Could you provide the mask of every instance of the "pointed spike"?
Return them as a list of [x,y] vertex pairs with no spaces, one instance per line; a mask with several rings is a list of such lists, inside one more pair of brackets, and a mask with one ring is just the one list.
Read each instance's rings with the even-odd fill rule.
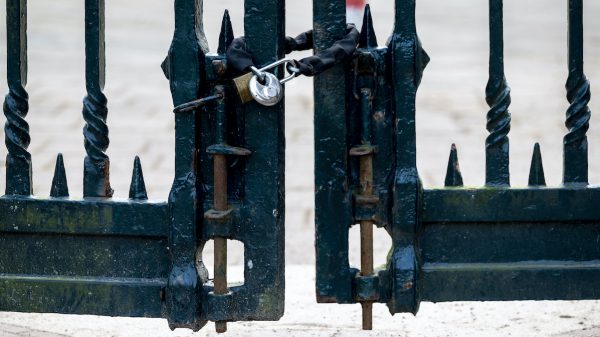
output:
[[368,3],[365,7],[362,28],[359,41],[359,48],[374,48],[378,47],[377,37],[374,29],[370,6]]
[[142,169],[140,160],[138,156],[136,156],[134,162],[132,177],[129,194],[129,198],[136,200],[146,200],[148,199],[144,181]]
[[220,35],[219,37],[218,54],[224,55],[234,39],[234,34],[228,10],[225,10],[222,21],[222,25]]
[[539,143],[535,143],[530,169],[529,180],[529,186],[546,186],[545,177],[540,147]]
[[57,156],[54,175],[51,187],[50,196],[56,198],[65,197],[69,196],[66,174],[64,164],[63,157],[60,152]]
[[448,164],[446,176],[445,181],[445,187],[459,187],[463,186],[463,180],[462,175],[460,169],[458,158],[456,145],[452,143]]

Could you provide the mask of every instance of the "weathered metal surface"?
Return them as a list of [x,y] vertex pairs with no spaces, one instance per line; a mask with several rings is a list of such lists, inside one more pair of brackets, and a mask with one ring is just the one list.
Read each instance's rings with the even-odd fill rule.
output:
[[106,153],[109,144],[108,129],[106,122],[108,112],[107,105],[107,99],[103,92],[105,81],[105,43],[104,38],[105,0],[85,0],[85,7],[86,85],[87,95],[83,101],[83,116],[86,123],[83,131],[85,148],[87,154],[84,161],[84,197],[111,197],[113,193],[109,179],[110,161]]
[[511,115],[508,109],[511,102],[510,89],[507,84],[504,72],[503,14],[503,0],[489,0],[489,20],[490,42],[489,69],[489,79],[486,88],[486,101],[490,108],[487,114],[487,129],[489,134],[486,140],[486,186],[510,186],[509,161],[509,143],[508,134],[510,130]]
[[[597,281],[600,274],[600,213],[596,205],[600,199],[600,188],[587,186],[587,131],[590,119],[589,100],[589,83],[583,73],[582,0],[569,0],[569,63],[567,127],[564,158],[564,186],[547,188],[539,143],[534,146],[528,188],[510,188],[509,162],[510,92],[504,74],[502,0],[490,0],[490,65],[486,96],[490,109],[487,114],[486,165],[486,186],[481,188],[464,188],[455,144],[451,147],[444,188],[425,189],[421,185],[416,166],[415,97],[428,57],[421,47],[416,31],[414,0],[397,0],[394,31],[386,47],[377,47],[370,14],[367,6],[359,47],[352,65],[340,66],[339,73],[325,73],[315,80],[316,213],[317,295],[318,302],[361,303],[372,301],[387,304],[391,313],[404,312],[416,313],[421,301],[450,301],[600,299],[600,287]],[[370,221],[386,229],[393,243],[386,265],[367,278],[371,270],[368,261],[362,261],[360,271],[348,264],[348,227],[360,223],[363,230]],[[330,1],[315,4],[315,42],[324,44],[334,39],[329,35],[343,28],[342,2]],[[355,155],[372,157],[373,190],[372,207],[360,193],[365,190],[364,160],[356,160]],[[372,118],[360,113],[366,105],[359,95],[364,87],[371,90]],[[350,85],[342,80],[353,79]],[[361,247],[366,238],[361,235]]]
[[[242,107],[235,97],[232,79],[238,75],[228,71],[224,53],[233,39],[233,30],[228,14],[224,16],[217,54],[209,54],[202,27],[202,0],[175,0],[175,30],[168,56],[161,66],[169,80],[175,111],[175,172],[172,189],[167,201],[148,201],[140,158],[134,158],[128,200],[113,200],[109,179],[107,100],[103,92],[105,73],[104,38],[104,0],[85,0],[86,94],[83,105],[85,149],[83,200],[70,198],[62,155],[58,155],[49,198],[33,197],[31,189],[31,157],[27,151],[29,140],[28,126],[24,118],[27,113],[26,72],[26,1],[11,0],[7,2],[9,91],[5,102],[7,157],[7,195],[0,198],[0,248],[7,253],[0,256],[0,310],[120,316],[165,317],[171,328],[199,329],[210,320],[215,321],[219,332],[226,331],[226,322],[241,320],[276,320],[283,314],[284,284],[284,175],[284,112],[282,103],[268,108],[253,103]],[[268,64],[284,55],[284,4],[282,0],[260,1],[247,0],[246,5],[246,47],[255,55],[257,64]],[[227,285],[227,239],[239,240],[245,244],[244,284]],[[215,278],[212,282],[201,259],[204,246],[211,239],[215,240]]]
[[6,195],[31,195],[33,191],[31,161],[31,155],[27,150],[30,143],[29,126],[25,119],[29,111],[28,96],[25,87],[27,80],[27,0],[6,0],[7,47],[7,76],[9,92],[6,96],[4,104],[4,113],[6,117],[5,132],[5,141],[8,152],[6,159]]
[[564,145],[563,184],[588,184],[588,151],[587,134],[591,113],[588,104],[590,100],[590,85],[584,73],[583,47],[584,43],[583,32],[583,0],[569,0],[568,14],[568,65],[569,75],[566,84],[567,98],[570,105],[567,111],[565,124],[569,131],[565,136],[563,141]]

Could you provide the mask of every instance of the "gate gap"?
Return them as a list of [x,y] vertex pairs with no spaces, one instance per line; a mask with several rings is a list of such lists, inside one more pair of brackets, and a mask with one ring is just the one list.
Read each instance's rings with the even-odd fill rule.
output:
[[[385,266],[388,254],[392,246],[392,239],[384,228],[376,227],[374,225],[373,232],[373,264],[375,269]],[[360,269],[361,262],[360,231],[360,225],[353,225],[350,229],[348,237],[349,243],[349,248],[348,255],[350,266]]]
[[151,199],[167,199],[174,174],[174,118],[171,112],[173,107],[168,80],[164,76],[160,66],[167,54],[173,34],[174,27],[173,2],[158,0],[148,0],[143,3],[135,2],[106,2],[106,77],[105,94],[108,100],[108,122],[110,143],[107,152],[111,160],[111,185],[115,191],[114,196],[120,198],[127,198],[132,174],[133,160],[137,154],[140,158],[148,194]]
[[[227,240],[227,279],[229,287],[236,285],[242,285],[244,282],[244,272],[245,268],[244,263],[244,245],[241,241],[235,240]],[[197,256],[197,264],[202,262],[208,271],[209,279],[213,280],[214,272],[214,240],[208,240],[203,249],[198,251]]]
[[[314,133],[313,116],[314,107],[313,96],[313,78],[301,76],[285,84],[286,95],[285,100],[285,124],[286,148],[285,158],[286,210],[285,214],[286,220],[286,264],[291,265],[314,265],[315,258],[314,239]],[[312,1],[287,1],[286,6],[286,35],[295,36],[312,28]],[[312,54],[312,51],[293,52],[289,57],[300,59]]]
[[589,1],[584,3],[584,53],[585,71],[591,85],[592,98],[589,106],[592,112],[590,127],[588,134],[589,150],[589,180],[590,184],[596,185],[600,184],[600,96],[596,96],[600,91],[600,60],[597,55],[600,55],[600,21],[592,14],[600,12],[600,2],[595,1],[591,2]]
[[[564,124],[568,103],[566,99],[565,83],[567,76],[567,3],[550,5],[545,1],[504,1],[504,35],[506,76],[511,90],[512,103],[510,109],[512,116],[511,132],[509,133],[511,154],[510,165],[512,186],[527,186],[533,148],[536,142],[540,143],[547,186],[561,185],[563,168],[563,138],[567,131]],[[545,13],[526,18],[521,14],[525,12],[530,13]]]
[[423,46],[431,58],[423,77],[417,96],[416,124],[417,128],[417,164],[421,178],[426,186],[443,186],[451,145],[456,143],[465,185],[482,185],[484,181],[485,171],[484,141],[487,134],[485,127],[487,107],[484,93],[487,80],[488,45],[487,21],[488,3],[474,0],[457,2],[441,2],[433,0],[422,0],[417,5],[417,30]]
[[[57,153],[63,153],[71,195],[82,196],[82,188],[84,150],[82,130],[83,120],[82,113],[82,100],[85,94],[84,63],[84,8],[83,3],[64,0],[56,1],[38,1],[28,4],[27,36],[28,50],[28,80],[25,88],[29,94],[29,111],[26,120],[30,127],[31,142],[28,149],[32,156],[33,182],[34,195],[41,197],[48,197],[52,181]],[[3,177],[1,189],[4,194],[5,160],[6,147],[0,157],[0,173]],[[2,92],[7,93],[6,82],[2,80]],[[1,44],[6,47],[6,35],[3,33]],[[6,78],[6,70],[2,69],[3,78]],[[4,128],[0,135],[4,140]],[[6,48],[2,48],[4,58]]]

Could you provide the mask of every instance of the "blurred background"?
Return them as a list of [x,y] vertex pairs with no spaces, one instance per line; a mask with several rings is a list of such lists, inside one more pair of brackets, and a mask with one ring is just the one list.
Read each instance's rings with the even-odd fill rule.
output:
[[[147,189],[151,199],[167,199],[174,171],[174,127],[169,86],[159,67],[167,52],[173,32],[173,1],[157,0],[106,1],[106,47],[107,69],[105,93],[109,101],[108,125],[110,130],[111,183],[118,198],[127,198],[134,155],[141,157]],[[418,34],[431,59],[418,93],[417,113],[418,168],[425,186],[442,186],[451,144],[456,142],[465,185],[481,186],[484,182],[486,105],[484,91],[487,80],[488,45],[488,5],[483,0],[417,0]],[[505,0],[505,51],[506,77],[512,89],[511,179],[514,186],[526,185],[534,142],[541,144],[548,185],[560,185],[562,170],[562,138],[566,131],[564,120],[567,107],[564,85],[567,77],[567,1],[527,0]],[[31,128],[34,192],[41,197],[48,196],[57,152],[63,152],[71,195],[81,198],[84,155],[81,108],[85,90],[84,65],[84,2],[71,0],[30,0],[28,25],[30,110],[27,120]],[[287,84],[286,109],[286,212],[287,314],[280,323],[231,323],[232,335],[277,335],[294,331],[294,335],[367,335],[360,331],[360,306],[314,305],[314,173],[312,78],[301,77]],[[376,306],[374,335],[391,336],[404,332],[411,336],[524,336],[600,336],[600,304],[595,301],[578,302],[458,303],[436,305],[424,303],[417,319],[407,314],[390,317],[383,305]],[[169,332],[165,321],[0,313],[0,336],[184,336],[193,334],[185,331]],[[586,74],[591,81],[592,93],[597,92],[600,77],[600,1],[586,1],[585,6]],[[204,5],[204,27],[212,52],[216,51],[222,13],[226,7],[230,11],[236,35],[243,35],[243,0],[205,0]],[[296,35],[312,27],[311,1],[287,1],[287,35]],[[393,27],[393,0],[370,0],[379,42],[384,44]],[[600,126],[593,114],[589,135],[590,183],[600,184]],[[229,257],[231,281],[242,280],[243,246],[230,245]],[[375,264],[383,264],[390,242],[385,232],[376,231]],[[354,265],[359,265],[359,237],[357,228],[353,228],[350,239],[351,259]],[[363,0],[348,0],[350,21],[361,20]],[[4,176],[5,147],[0,152],[0,176]],[[212,248],[208,245],[203,256],[210,266]],[[0,47],[0,64],[6,64],[6,49]],[[591,112],[600,109],[600,103],[592,97]],[[6,32],[0,30],[0,45],[6,46]],[[1,81],[0,92],[8,92],[6,81]],[[0,67],[0,76],[5,79],[6,67]],[[292,56],[299,59],[308,54],[298,53]],[[213,334],[207,329],[195,335]],[[5,26],[4,15],[0,15],[0,25]],[[1,178],[0,190],[4,190],[5,180]]]

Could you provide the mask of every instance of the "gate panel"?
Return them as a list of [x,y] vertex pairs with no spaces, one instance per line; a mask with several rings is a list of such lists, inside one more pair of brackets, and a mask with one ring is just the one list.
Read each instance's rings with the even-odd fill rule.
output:
[[[504,73],[502,0],[489,0],[490,57],[488,82],[485,92],[488,105],[486,151],[486,187],[465,189],[459,165],[457,148],[452,144],[444,188],[423,189],[416,167],[415,98],[422,75],[429,58],[421,46],[416,30],[415,0],[396,0],[395,5],[395,25],[386,47],[378,47],[369,8],[366,8],[359,47],[352,63],[346,66],[345,75],[322,74],[315,82],[315,114],[317,298],[319,302],[361,303],[363,307],[363,328],[371,329],[371,302],[387,303],[391,313],[417,312],[420,301],[560,300],[600,299],[600,288],[597,281],[600,276],[600,216],[595,205],[600,201],[599,188],[587,185],[587,133],[591,113],[587,105],[590,99],[589,84],[583,72],[582,0],[569,0],[569,75],[566,86],[568,103],[566,125],[569,130],[564,139],[564,165],[563,186],[546,188],[540,148],[537,143],[534,148],[528,188],[511,188],[509,171],[510,91]],[[315,5],[315,41],[332,42],[331,32],[344,28],[342,1]],[[384,227],[392,238],[393,246],[385,266],[372,270],[372,226]],[[361,270],[348,265],[348,228],[361,224]]]
[[[175,30],[168,56],[162,66],[170,84],[174,105],[178,106],[208,95],[218,95],[220,99],[198,108],[175,112],[175,175],[168,201],[148,201],[140,160],[135,157],[128,201],[113,199],[109,176],[107,100],[103,93],[105,72],[104,49],[104,0],[86,0],[86,96],[83,103],[85,149],[87,155],[84,161],[84,199],[69,198],[67,179],[61,154],[58,158],[49,199],[34,197],[31,187],[31,155],[26,151],[30,140],[26,118],[28,107],[26,90],[26,0],[7,0],[9,94],[5,101],[7,157],[7,194],[0,198],[0,246],[5,253],[0,259],[0,310],[167,318],[171,328],[200,329],[209,320],[217,322],[217,331],[223,332],[228,321],[249,320],[277,320],[283,313],[284,285],[284,103],[269,108],[253,103],[241,106],[232,85],[233,71],[227,70],[226,51],[234,36],[229,16],[225,13],[217,54],[210,54],[202,25],[202,0],[175,0]],[[284,4],[283,0],[261,1],[247,0],[246,5],[246,48],[253,53],[258,64],[267,64],[284,56]],[[245,246],[244,284],[228,286],[226,276],[226,239],[240,240]],[[206,242],[212,239],[216,241],[215,279],[210,281],[202,259],[202,251]]]

